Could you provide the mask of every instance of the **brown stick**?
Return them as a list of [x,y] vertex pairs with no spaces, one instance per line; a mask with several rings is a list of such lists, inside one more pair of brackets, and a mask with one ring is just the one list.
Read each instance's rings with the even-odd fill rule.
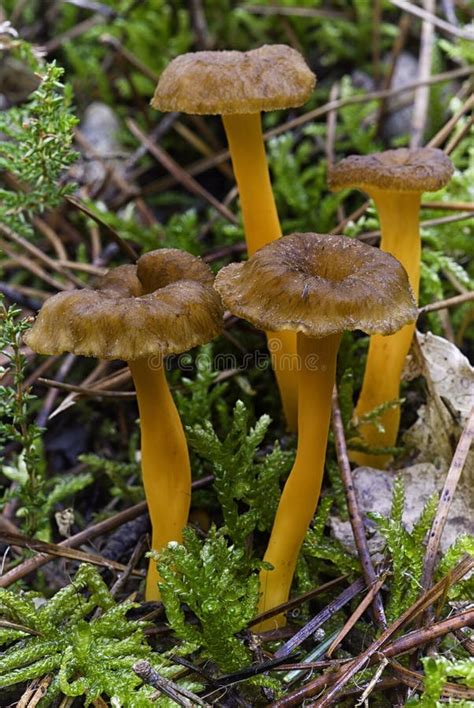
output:
[[450,137],[455,126],[460,118],[474,106],[474,95],[471,95],[464,103],[461,107],[446,123],[427,144],[427,147],[439,147],[444,142],[446,138]]
[[[128,567],[117,562],[98,555],[62,547],[60,545],[45,542],[15,533],[0,531],[0,541],[8,545],[20,547],[57,557],[61,557],[82,562],[86,562],[95,565],[106,567],[120,571],[125,571]],[[131,574],[141,578],[145,577],[144,571],[134,570]]]
[[[350,521],[359,559],[362,567],[362,571],[367,588],[373,586],[378,579],[371,560],[362,516],[359,509],[349,462],[342,418],[338,400],[337,390],[334,386],[332,401],[332,426],[335,440],[336,452],[340,474],[343,484]],[[380,594],[378,592],[374,595],[372,608],[374,619],[378,627],[383,628],[387,626],[385,614]]]
[[422,589],[426,590],[430,587],[441,537],[444,529],[454,495],[474,436],[474,406],[471,411],[466,425],[460,438],[444,483],[435,517],[432,524],[428,539],[421,582]]
[[312,599],[318,595],[331,589],[345,580],[348,577],[344,575],[334,579],[297,597],[268,610],[258,615],[249,622],[247,626],[251,627],[283,612],[287,612]]
[[354,597],[364,589],[364,582],[361,577],[347,588],[314,617],[308,623],[274,653],[275,658],[280,658],[289,655],[330,618],[334,614],[338,611]]
[[331,644],[325,654],[329,658],[335,650],[341,643],[345,637],[351,630],[362,615],[374,600],[374,598],[379,592],[386,578],[387,573],[386,573],[376,581],[367,594],[349,618]]
[[445,309],[459,305],[464,303],[469,302],[474,300],[474,291],[469,291],[469,292],[447,299],[431,303],[419,309],[419,314],[427,313]]
[[210,204],[227,220],[236,225],[237,219],[233,213],[203,187],[165,151],[145,135],[132,119],[128,119],[126,122],[129,129],[136,138],[145,145],[148,151],[187,189],[196,195],[202,198]]
[[464,30],[455,26],[448,22],[439,18],[431,12],[414,5],[404,0],[389,0],[392,4],[407,12],[420,18],[436,26],[443,31],[454,36],[472,41],[474,38],[474,34],[472,31]]
[[[410,148],[419,148],[422,144],[427,120],[430,91],[428,86],[420,86],[415,93],[411,130]],[[431,76],[432,55],[434,36],[434,27],[432,22],[428,17],[424,17],[422,24],[419,58],[419,69],[418,78],[422,81],[427,79]],[[423,8],[430,17],[435,9],[435,0],[423,0]]]
[[[87,528],[71,537],[58,544],[60,548],[73,548],[111,531],[123,524],[134,519],[147,512],[147,503],[144,501],[116,514],[112,517]],[[40,554],[32,558],[28,559],[0,577],[0,587],[7,587],[32,572],[53,560],[52,557],[44,554]],[[193,490],[207,486],[213,480],[213,476],[208,476],[195,481],[192,485]]]
[[414,619],[429,606],[446,593],[449,588],[465,576],[474,566],[474,558],[465,557],[460,562],[448,575],[443,578],[430,590],[425,593],[393,623],[384,631],[380,637],[355,659],[338,671],[320,676],[304,686],[288,694],[272,704],[272,708],[280,708],[299,705],[305,700],[313,696],[327,686],[332,685],[331,689],[318,701],[313,705],[319,708],[324,708],[332,704],[334,699],[340,692],[351,678],[355,675],[379,654],[387,640],[403,626]]

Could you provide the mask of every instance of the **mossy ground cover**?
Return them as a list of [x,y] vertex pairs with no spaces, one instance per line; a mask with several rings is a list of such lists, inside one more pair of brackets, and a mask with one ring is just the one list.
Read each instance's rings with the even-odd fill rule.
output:
[[[28,706],[269,705],[407,705],[473,705],[473,538],[468,516],[457,511],[472,491],[472,370],[464,359],[473,354],[473,176],[471,6],[462,0],[432,3],[439,20],[432,33],[410,4],[404,11],[388,0],[258,2],[133,0],[47,2],[6,0],[2,7],[0,89],[0,347],[1,543],[0,608],[0,704]],[[98,276],[155,248],[180,248],[202,257],[214,271],[245,256],[243,221],[220,118],[158,113],[148,105],[159,75],[173,58],[189,50],[251,49],[276,42],[299,50],[319,81],[304,107],[263,114],[272,185],[283,232],[340,233],[376,246],[380,235],[376,209],[360,191],[330,192],[327,171],[344,156],[413,145],[442,148],[455,164],[453,178],[442,191],[423,195],[421,214],[422,247],[419,332],[401,388],[401,399],[374,410],[366,417],[377,425],[387,407],[401,405],[401,426],[389,472],[371,472],[388,483],[386,497],[369,510],[352,494],[346,450],[362,448],[354,407],[362,384],[368,337],[346,332],[340,346],[333,423],[329,436],[322,497],[300,553],[285,626],[263,633],[258,628],[259,575],[282,488],[294,462],[297,438],[287,430],[264,333],[229,315],[223,334],[208,345],[166,360],[168,380],[186,432],[193,477],[191,512],[183,541],[154,556],[163,581],[162,602],[145,602],[144,586],[150,530],[141,482],[138,413],[130,376],[124,364],[73,356],[36,357],[21,340],[46,297],[72,288],[92,286]],[[413,512],[413,468],[436,471],[436,482]],[[440,519],[451,499],[459,518],[453,543],[438,548]],[[443,388],[438,366],[445,367],[451,385]],[[367,563],[378,580],[366,587]],[[347,523],[350,540],[338,531]]]

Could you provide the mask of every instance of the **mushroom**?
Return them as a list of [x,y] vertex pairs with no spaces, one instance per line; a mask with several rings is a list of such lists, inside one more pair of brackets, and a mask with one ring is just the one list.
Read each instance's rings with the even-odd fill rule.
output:
[[[139,258],[136,265],[123,265],[111,270],[97,282],[95,288],[63,292],[53,296],[44,303],[31,330],[24,337],[26,344],[33,350],[42,354],[56,355],[67,351],[79,355],[111,360],[120,359],[127,361],[135,384],[140,417],[142,474],[152,527],[152,549],[159,550],[171,541],[180,541],[188,518],[191,496],[191,474],[187,444],[179,416],[167,384],[163,359],[166,355],[180,353],[213,339],[222,330],[223,312],[219,297],[212,286],[213,276],[210,270],[200,259],[178,249],[160,249],[146,254]],[[150,562],[146,585],[146,599],[158,599],[158,575],[155,562]]]
[[[151,105],[161,111],[179,111],[191,114],[210,115],[221,115],[227,136],[234,172],[238,186],[248,252],[251,256],[257,249],[281,236],[281,230],[270,181],[261,124],[260,112],[296,107],[306,102],[314,89],[316,78],[297,51],[285,45],[266,45],[246,52],[232,51],[205,51],[181,55],[171,62],[160,77]],[[296,350],[294,334],[269,332],[267,337],[285,414],[290,430],[296,430],[297,402],[295,376],[289,365]]]
[[[380,248],[394,255],[406,269],[412,289],[417,297],[419,290],[421,247],[419,224],[419,216],[421,193],[428,191],[436,191],[447,184],[453,172],[453,165],[444,152],[434,148],[401,148],[362,156],[350,156],[338,163],[329,173],[329,185],[334,190],[345,188],[357,188],[364,191],[373,199],[378,212],[381,229]],[[402,368],[412,340],[415,324],[410,324],[391,337],[383,338],[377,335],[371,337],[363,385],[355,411],[355,416],[360,417],[386,402],[399,398],[399,390]],[[385,410],[381,417],[383,431],[372,423],[360,425],[363,442],[372,448],[393,447],[396,442],[400,420],[400,406]],[[373,455],[361,452],[351,452],[351,459],[361,465],[384,467],[390,459],[390,455]]]
[[[417,310],[405,270],[396,259],[380,250],[343,236],[297,233],[282,238],[262,248],[248,262],[228,265],[217,274],[214,286],[220,294],[224,304],[234,315],[244,318],[258,328],[297,332],[298,371],[298,444],[295,462],[283,490],[264,560],[270,563],[274,569],[261,571],[261,611],[265,611],[287,600],[298,554],[318,502],[322,481],[339,342],[343,331],[358,329],[370,334],[391,334],[416,318]],[[274,625],[274,619],[258,629],[266,629]],[[276,621],[282,625],[283,616]]]

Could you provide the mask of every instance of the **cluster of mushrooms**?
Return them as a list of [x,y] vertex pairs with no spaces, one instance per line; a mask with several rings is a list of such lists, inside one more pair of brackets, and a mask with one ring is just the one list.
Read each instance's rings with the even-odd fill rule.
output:
[[[366,372],[355,414],[363,415],[382,403],[398,398],[401,371],[415,327],[420,263],[419,209],[421,193],[440,189],[449,179],[454,168],[442,151],[434,149],[402,149],[345,158],[329,173],[331,189],[359,188],[374,200],[380,219],[382,236],[380,249],[343,236],[300,233],[282,236],[268,172],[260,116],[260,112],[300,106],[310,97],[316,78],[297,51],[281,44],[243,52],[230,51],[189,53],[177,58],[163,71],[151,105],[161,111],[222,115],[239,192],[249,260],[222,268],[215,279],[208,266],[198,258],[177,249],[161,249],[141,255],[136,264],[113,268],[91,289],[62,292],[47,300],[24,341],[36,352],[53,355],[68,351],[82,356],[127,360],[135,385],[140,415],[143,481],[152,525],[152,548],[158,551],[172,541],[181,541],[191,502],[191,472],[185,434],[166,381],[163,358],[211,341],[222,330],[224,309],[265,331],[289,429],[299,434],[295,463],[284,487],[264,559],[274,570],[261,570],[261,612],[287,601],[300,548],[316,508],[322,483],[338,348],[342,332],[356,329],[371,335]],[[369,423],[363,430],[363,439],[372,449],[395,444],[400,418],[399,408],[392,408],[383,415],[384,432]],[[150,562],[146,585],[146,599],[159,599],[159,579],[155,562]],[[385,465],[387,459],[359,453],[352,456],[358,464]],[[275,626],[275,619],[261,625],[260,630]]]

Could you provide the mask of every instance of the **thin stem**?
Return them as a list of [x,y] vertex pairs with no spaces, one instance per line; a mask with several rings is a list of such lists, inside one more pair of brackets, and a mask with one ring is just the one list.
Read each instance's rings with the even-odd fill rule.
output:
[[[420,271],[421,245],[419,231],[419,215],[420,193],[386,192],[375,189],[370,191],[378,211],[382,234],[380,248],[395,256],[406,269],[411,286],[416,298],[418,295]],[[398,399],[401,374],[406,356],[409,350],[416,324],[409,324],[393,335],[387,336],[375,335],[371,336],[363,385],[355,411],[356,416],[360,417],[386,402]],[[361,434],[365,444],[375,448],[395,446],[400,420],[400,406],[385,411],[381,417],[384,433],[371,423],[361,425]],[[382,455],[370,455],[366,453],[353,452],[350,459],[359,464],[378,468],[386,466],[391,457]]]
[[[183,529],[187,522],[191,498],[191,473],[187,445],[180,418],[167,384],[164,368],[161,364],[154,369],[146,359],[140,359],[129,363],[136,390],[140,416],[141,440],[141,460],[143,480],[152,527],[152,549],[161,550],[171,541],[181,542]],[[159,600],[158,582],[159,578],[155,561],[151,560],[147,576],[146,591],[146,600]]]
[[[339,334],[319,339],[312,339],[298,333],[298,362],[299,370],[298,447],[295,462],[283,490],[264,560],[272,564],[274,571],[263,570],[260,576],[262,593],[259,611],[263,612],[286,601],[288,597],[299,551],[318,503],[323,475],[331,409],[331,397],[335,379],[337,353],[340,340]],[[284,624],[285,618],[281,615],[261,624],[256,631],[264,631]]]
[[[281,237],[281,228],[274,199],[267,162],[262,130],[260,113],[240,115],[226,115],[222,116],[231,155],[233,168],[238,187],[248,253],[250,257],[256,250]],[[295,432],[297,427],[297,387],[296,374],[293,365],[296,353],[296,338],[293,332],[267,332],[267,340],[272,360],[272,364],[282,398],[282,402],[289,429]]]

